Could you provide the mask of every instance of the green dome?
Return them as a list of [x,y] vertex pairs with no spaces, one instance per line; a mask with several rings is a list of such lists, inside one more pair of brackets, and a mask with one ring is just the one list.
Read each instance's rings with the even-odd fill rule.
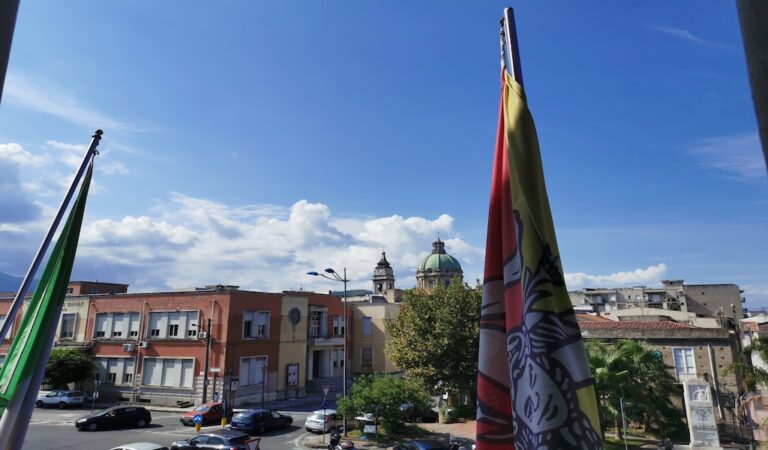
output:
[[418,272],[435,273],[463,273],[461,266],[457,259],[445,252],[445,243],[439,240],[433,242],[433,252],[422,260],[418,267]]

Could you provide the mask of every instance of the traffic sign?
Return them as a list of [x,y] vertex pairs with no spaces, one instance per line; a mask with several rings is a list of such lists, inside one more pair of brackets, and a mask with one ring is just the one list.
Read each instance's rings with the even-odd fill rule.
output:
[[248,440],[245,442],[248,450],[260,450],[260,442],[261,438],[260,437],[256,437]]
[[202,424],[203,420],[203,416],[199,414],[193,417],[193,423],[196,424]]
[[327,397],[329,392],[331,388],[330,386],[326,386],[322,387],[324,395],[324,397]]
[[322,408],[324,409],[328,409],[329,407],[329,403],[327,399],[324,399],[322,403]]

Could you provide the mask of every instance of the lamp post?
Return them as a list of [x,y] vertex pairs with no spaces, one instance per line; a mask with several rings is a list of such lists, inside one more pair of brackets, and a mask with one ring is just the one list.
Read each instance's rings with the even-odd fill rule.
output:
[[[307,272],[308,275],[315,276],[319,276],[333,281],[342,282],[344,291],[343,302],[343,319],[344,323],[343,344],[343,385],[342,394],[343,398],[346,398],[347,360],[347,332],[348,328],[347,317],[347,284],[349,280],[347,279],[346,268],[343,268],[343,276],[331,268],[325,268],[324,273],[312,272]],[[343,415],[344,427],[344,436],[347,437],[347,429],[346,414]]]
[[208,318],[207,322],[206,345],[205,352],[204,373],[204,377],[202,393],[202,403],[205,404],[207,400],[208,377],[209,367],[209,358],[211,343],[211,325],[212,319]]

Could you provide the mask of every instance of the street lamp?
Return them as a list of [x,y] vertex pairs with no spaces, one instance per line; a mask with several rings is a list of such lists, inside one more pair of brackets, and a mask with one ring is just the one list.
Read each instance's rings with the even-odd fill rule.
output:
[[[202,404],[205,404],[207,400],[207,392],[209,381],[208,377],[209,367],[209,359],[211,344],[211,329],[212,319],[208,318],[207,322],[206,345],[205,350],[204,373],[204,377],[202,393]],[[215,390],[215,381],[213,390]]]
[[[347,279],[346,268],[343,268],[343,276],[333,269],[331,268],[325,268],[324,273],[312,272],[307,272],[308,275],[315,276],[319,276],[333,281],[342,282],[344,291],[343,302],[344,317],[343,350],[343,398],[346,398],[347,362],[347,334],[348,330],[347,315],[347,284],[349,280]],[[346,416],[345,413],[343,417],[344,425],[344,436],[347,437],[347,427]]]

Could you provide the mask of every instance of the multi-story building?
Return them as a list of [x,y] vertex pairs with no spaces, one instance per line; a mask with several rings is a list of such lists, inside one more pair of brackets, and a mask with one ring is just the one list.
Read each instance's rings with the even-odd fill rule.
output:
[[[726,371],[727,366],[740,359],[741,349],[737,334],[727,327],[699,327],[670,320],[612,320],[603,316],[588,314],[576,314],[584,340],[615,341],[621,339],[640,340],[659,354],[682,390],[682,382],[689,378],[702,378],[708,381],[713,389],[718,419],[727,423],[734,423],[738,418],[737,401],[743,390],[742,380],[735,373]],[[674,399],[682,409],[682,397]]]
[[582,290],[569,292],[572,303],[577,311],[588,312],[606,313],[617,316],[624,314],[637,315],[643,308],[652,315],[658,315],[654,310],[663,310],[670,313],[675,311],[693,315],[693,317],[717,317],[725,319],[738,320],[744,318],[742,292],[736,284],[685,284],[683,280],[663,280],[661,288],[650,288],[643,286],[624,288],[586,288]]

